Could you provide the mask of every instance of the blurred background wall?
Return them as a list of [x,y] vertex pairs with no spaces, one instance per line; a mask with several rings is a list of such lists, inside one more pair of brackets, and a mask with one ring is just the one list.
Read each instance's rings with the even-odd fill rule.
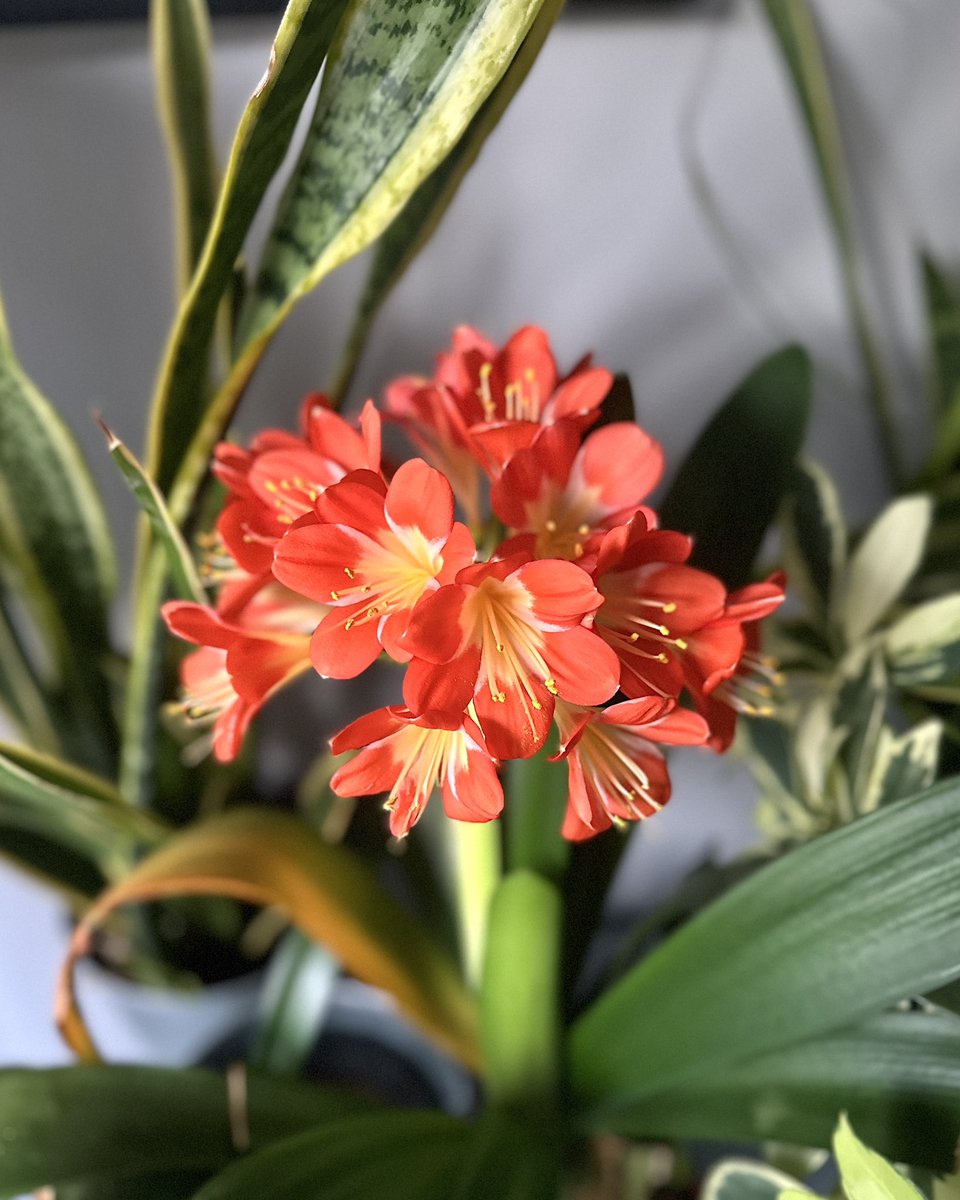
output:
[[[834,472],[852,519],[867,514],[883,492],[876,449],[821,197],[791,93],[758,4],[681,5],[671,14],[583,3],[566,14],[429,246],[387,304],[361,366],[352,401],[377,394],[392,375],[428,370],[457,322],[473,323],[499,341],[526,321],[544,325],[567,368],[586,351],[632,379],[640,419],[664,444],[674,465],[711,411],[761,355],[790,340],[808,345],[819,368],[810,453]],[[28,372],[68,419],[101,479],[115,529],[128,544],[134,516],[129,493],[115,477],[90,414],[96,409],[131,446],[141,445],[144,413],[173,304],[169,184],[154,108],[146,25],[133,22],[0,28],[0,280],[15,346]],[[928,246],[947,267],[960,265],[960,156],[956,122],[960,7],[955,0],[822,0],[817,4],[853,168],[860,226],[879,325],[902,403],[924,385],[917,249]],[[746,837],[752,794],[735,764],[703,755],[677,757],[675,801],[637,840],[619,898],[633,904],[709,849],[728,854]],[[48,1016],[54,968],[66,927],[53,901],[4,868],[0,882],[0,1062],[47,1062],[63,1057]],[[356,263],[339,272],[299,309],[269,353],[238,420],[241,431],[293,422],[299,398],[331,379],[361,275]],[[224,158],[240,111],[267,64],[273,17],[218,18],[214,25],[214,128]]]

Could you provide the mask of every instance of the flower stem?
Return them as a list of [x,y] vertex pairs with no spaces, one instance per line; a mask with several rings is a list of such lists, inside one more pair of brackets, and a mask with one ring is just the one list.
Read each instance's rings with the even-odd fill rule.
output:
[[481,978],[485,953],[490,903],[502,875],[502,855],[499,822],[471,823],[452,819],[449,824],[452,851],[458,926],[464,974],[471,985],[478,986]]

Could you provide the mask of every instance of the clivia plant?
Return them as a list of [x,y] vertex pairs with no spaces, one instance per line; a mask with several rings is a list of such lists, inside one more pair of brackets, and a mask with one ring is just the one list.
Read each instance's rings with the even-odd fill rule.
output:
[[[414,1197],[650,1196],[664,1182],[687,1189],[697,1175],[691,1140],[826,1146],[842,1110],[871,1147],[918,1172],[947,1172],[960,1128],[960,1030],[954,981],[960,971],[960,792],[955,775],[960,609],[950,514],[956,502],[957,306],[941,271],[926,263],[940,406],[926,465],[911,478],[900,461],[877,373],[879,423],[896,497],[865,531],[847,531],[832,481],[801,454],[812,368],[794,346],[767,357],[720,408],[659,500],[663,451],[635,419],[628,383],[588,357],[562,371],[543,330],[528,324],[500,343],[463,324],[424,376],[402,363],[377,402],[346,403],[354,365],[382,298],[430,233],[542,43],[557,10],[547,2],[288,4],[265,75],[248,103],[218,192],[203,123],[205,15],[199,0],[154,0],[153,17],[161,99],[178,181],[183,295],[158,378],[142,463],[105,422],[108,448],[142,509],[130,653],[119,653],[107,632],[113,558],[101,504],[66,429],[0,337],[0,501],[3,505],[0,700],[22,739],[0,747],[0,847],[69,895],[77,920],[56,996],[57,1022],[82,1062],[66,1069],[0,1072],[0,1195],[53,1187],[57,1196],[218,1199],[390,1194]],[[272,947],[273,1002],[246,1056],[225,1071],[103,1064],[74,982],[76,960],[92,953],[130,975],[172,982],[231,958],[236,969],[257,940]],[[763,787],[763,846],[731,867],[703,866],[598,965],[584,969],[627,832],[670,800],[669,747],[727,751],[736,734]],[[299,1077],[318,1033],[303,967],[314,942],[390,997],[398,1010],[476,1080],[476,1105],[468,1114],[400,1108],[379,1097]],[[299,427],[230,440],[232,416],[268,343],[298,300],[348,257],[374,246],[353,332],[327,391],[304,399]],[[318,690],[363,678],[365,706],[325,733],[292,811],[257,802],[255,729],[282,687],[309,678]],[[814,33],[804,4],[768,0],[767,8],[806,110],[841,241],[850,235]],[[247,233],[323,62],[316,109],[253,280],[240,263]],[[730,1199],[787,1177],[726,1166],[707,1184]],[[757,561],[775,521],[782,564]],[[171,904],[186,934],[165,935]],[[866,1173],[891,1178],[857,1146]]]

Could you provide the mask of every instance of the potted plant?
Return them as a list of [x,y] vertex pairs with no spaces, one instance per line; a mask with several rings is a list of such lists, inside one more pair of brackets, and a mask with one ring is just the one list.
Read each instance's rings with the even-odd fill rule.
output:
[[[664,468],[660,446],[635,420],[628,384],[588,358],[562,372],[542,331],[527,325],[502,344],[461,326],[429,375],[399,375],[353,418],[336,410],[376,304],[435,222],[555,15],[491,5],[445,13],[459,37],[440,38],[430,6],[407,8],[399,40],[370,6],[289,5],[266,78],[249,103],[217,205],[208,216],[161,375],[144,465],[109,432],[110,448],[145,510],[117,812],[132,815],[131,851],[80,915],[57,993],[59,1025],[86,1066],[0,1075],[0,1190],[54,1186],[61,1194],[226,1198],[396,1192],[417,1196],[643,1195],[691,1181],[690,1138],[826,1146],[842,1109],[868,1144],[919,1171],[948,1171],[958,1131],[957,885],[960,791],[941,738],[954,729],[959,609],[948,512],[955,469],[956,303],[936,267],[926,269],[941,389],[935,448],[918,479],[905,476],[881,401],[896,498],[864,530],[848,537],[829,478],[799,457],[809,408],[810,360],[795,346],[767,357],[717,411],[654,511],[647,502]],[[297,1028],[307,990],[294,954],[259,1046],[226,1071],[101,1065],[74,984],[74,967],[118,914],[146,901],[218,896],[275,910],[371,984],[479,1083],[475,1112],[412,1109],[297,1077],[316,1030]],[[319,805],[386,793],[390,833],[411,846],[404,895],[391,890],[358,852],[292,815],[244,804],[151,840],[141,832],[146,797],[183,763],[156,758],[159,657],[176,653],[160,618],[181,641],[180,704],[223,766],[238,761],[258,711],[295,676],[358,679],[389,658],[396,696],[339,728],[315,778]],[[664,744],[728,747],[739,724],[765,792],[767,845],[755,859],[697,873],[590,977],[581,970],[622,845],[617,827],[653,817],[671,795]],[[330,395],[307,399],[299,431],[270,428],[245,444],[222,440],[228,422],[270,337],[305,289],[379,234],[356,332]],[[224,382],[208,394],[209,359],[243,235],[303,99],[329,45],[317,112],[229,349]],[[827,138],[816,44],[802,5],[768,3],[821,152]],[[108,800],[77,766],[19,750],[19,794]],[[767,531],[779,512],[794,608],[783,617],[784,574],[757,567]],[[842,1126],[836,1145],[843,1173],[890,1180]],[[8,411],[29,418],[38,401],[7,351]],[[157,5],[177,33],[166,48],[194,47],[196,8]],[[725,1169],[714,1190],[787,1187],[785,1177]],[[383,454],[384,421],[400,425],[415,449],[399,462]],[[96,729],[95,691],[70,720]],[[182,58],[168,76],[181,97],[191,76]],[[667,1165],[643,1146],[679,1146]],[[210,465],[223,491],[206,493]]]

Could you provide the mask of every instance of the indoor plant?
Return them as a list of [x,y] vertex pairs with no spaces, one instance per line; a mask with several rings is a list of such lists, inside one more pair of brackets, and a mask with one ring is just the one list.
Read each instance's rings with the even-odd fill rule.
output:
[[[490,1178],[549,1193],[585,1129],[653,1136],[738,1135],[824,1140],[841,1104],[870,1125],[874,1144],[918,1164],[945,1166],[955,1120],[949,1073],[955,1041],[954,1020],[945,1013],[879,1012],[890,1003],[949,979],[956,966],[955,942],[948,941],[956,899],[949,877],[956,804],[951,783],[786,857],[704,914],[610,988],[568,1028],[558,1002],[560,878],[568,914],[565,948],[577,952],[578,924],[588,928],[610,841],[589,843],[574,856],[559,840],[555,767],[520,758],[506,817],[508,874],[496,890],[481,993],[488,1108],[473,1126],[438,1117],[380,1112],[345,1118],[343,1103],[320,1092],[249,1080],[249,1106],[233,1084],[232,1146],[303,1126],[309,1131],[232,1167],[211,1194],[315,1186],[334,1174],[354,1189],[403,1179],[412,1193],[490,1191]],[[124,898],[212,888],[282,903],[309,929],[335,942],[347,961],[393,987],[434,1031],[472,1062],[471,1002],[445,958],[343,856],[279,819],[246,814],[188,832],[121,882],[92,913],[90,923]],[[885,630],[886,606],[899,600],[917,556],[928,506],[911,501],[877,540],[886,552],[877,570],[869,540],[844,564],[827,486],[809,471],[793,489],[797,551],[827,611],[828,628],[789,626],[796,663],[826,676],[848,656],[878,650],[922,702],[949,686],[953,637],[950,607],[933,638],[923,618]],[[802,355],[790,351],[767,364],[718,417],[663,507],[663,525],[697,532],[697,554],[733,587],[744,582],[765,526],[787,484],[805,413],[806,369]],[[134,1144],[115,1147],[112,1169],[91,1133],[70,1143],[92,1157],[65,1167],[48,1157],[27,1181],[133,1175],[163,1168],[214,1169],[230,1151],[213,1130],[228,1108],[210,1076],[182,1075],[197,1107],[144,1107],[151,1157],[138,1159]],[[893,799],[930,775],[930,759],[908,748],[857,733],[838,746],[822,739],[806,754],[837,780],[828,752],[843,751],[854,780],[885,764],[881,799]],[[79,1070],[68,1075],[12,1077],[7,1082],[22,1114],[31,1112],[29,1096],[62,1089],[77,1114],[97,1096],[130,1110],[138,1089],[169,1087],[172,1077]],[[458,878],[487,887],[495,880],[488,839],[469,850]],[[743,434],[769,413],[776,394],[776,418],[758,468],[756,446]],[[483,921],[482,897],[468,897],[463,909],[471,938]],[[167,530],[164,543],[187,578],[189,562]],[[263,1133],[257,1122],[264,1103],[278,1123]],[[822,680],[827,698],[834,699],[836,675]],[[157,1130],[168,1121],[166,1148],[158,1150]],[[157,595],[142,610],[154,619],[160,602]],[[198,1136],[188,1157],[185,1124]],[[170,1195],[170,1179],[148,1185]],[[909,1114],[922,1100],[924,1120]]]

